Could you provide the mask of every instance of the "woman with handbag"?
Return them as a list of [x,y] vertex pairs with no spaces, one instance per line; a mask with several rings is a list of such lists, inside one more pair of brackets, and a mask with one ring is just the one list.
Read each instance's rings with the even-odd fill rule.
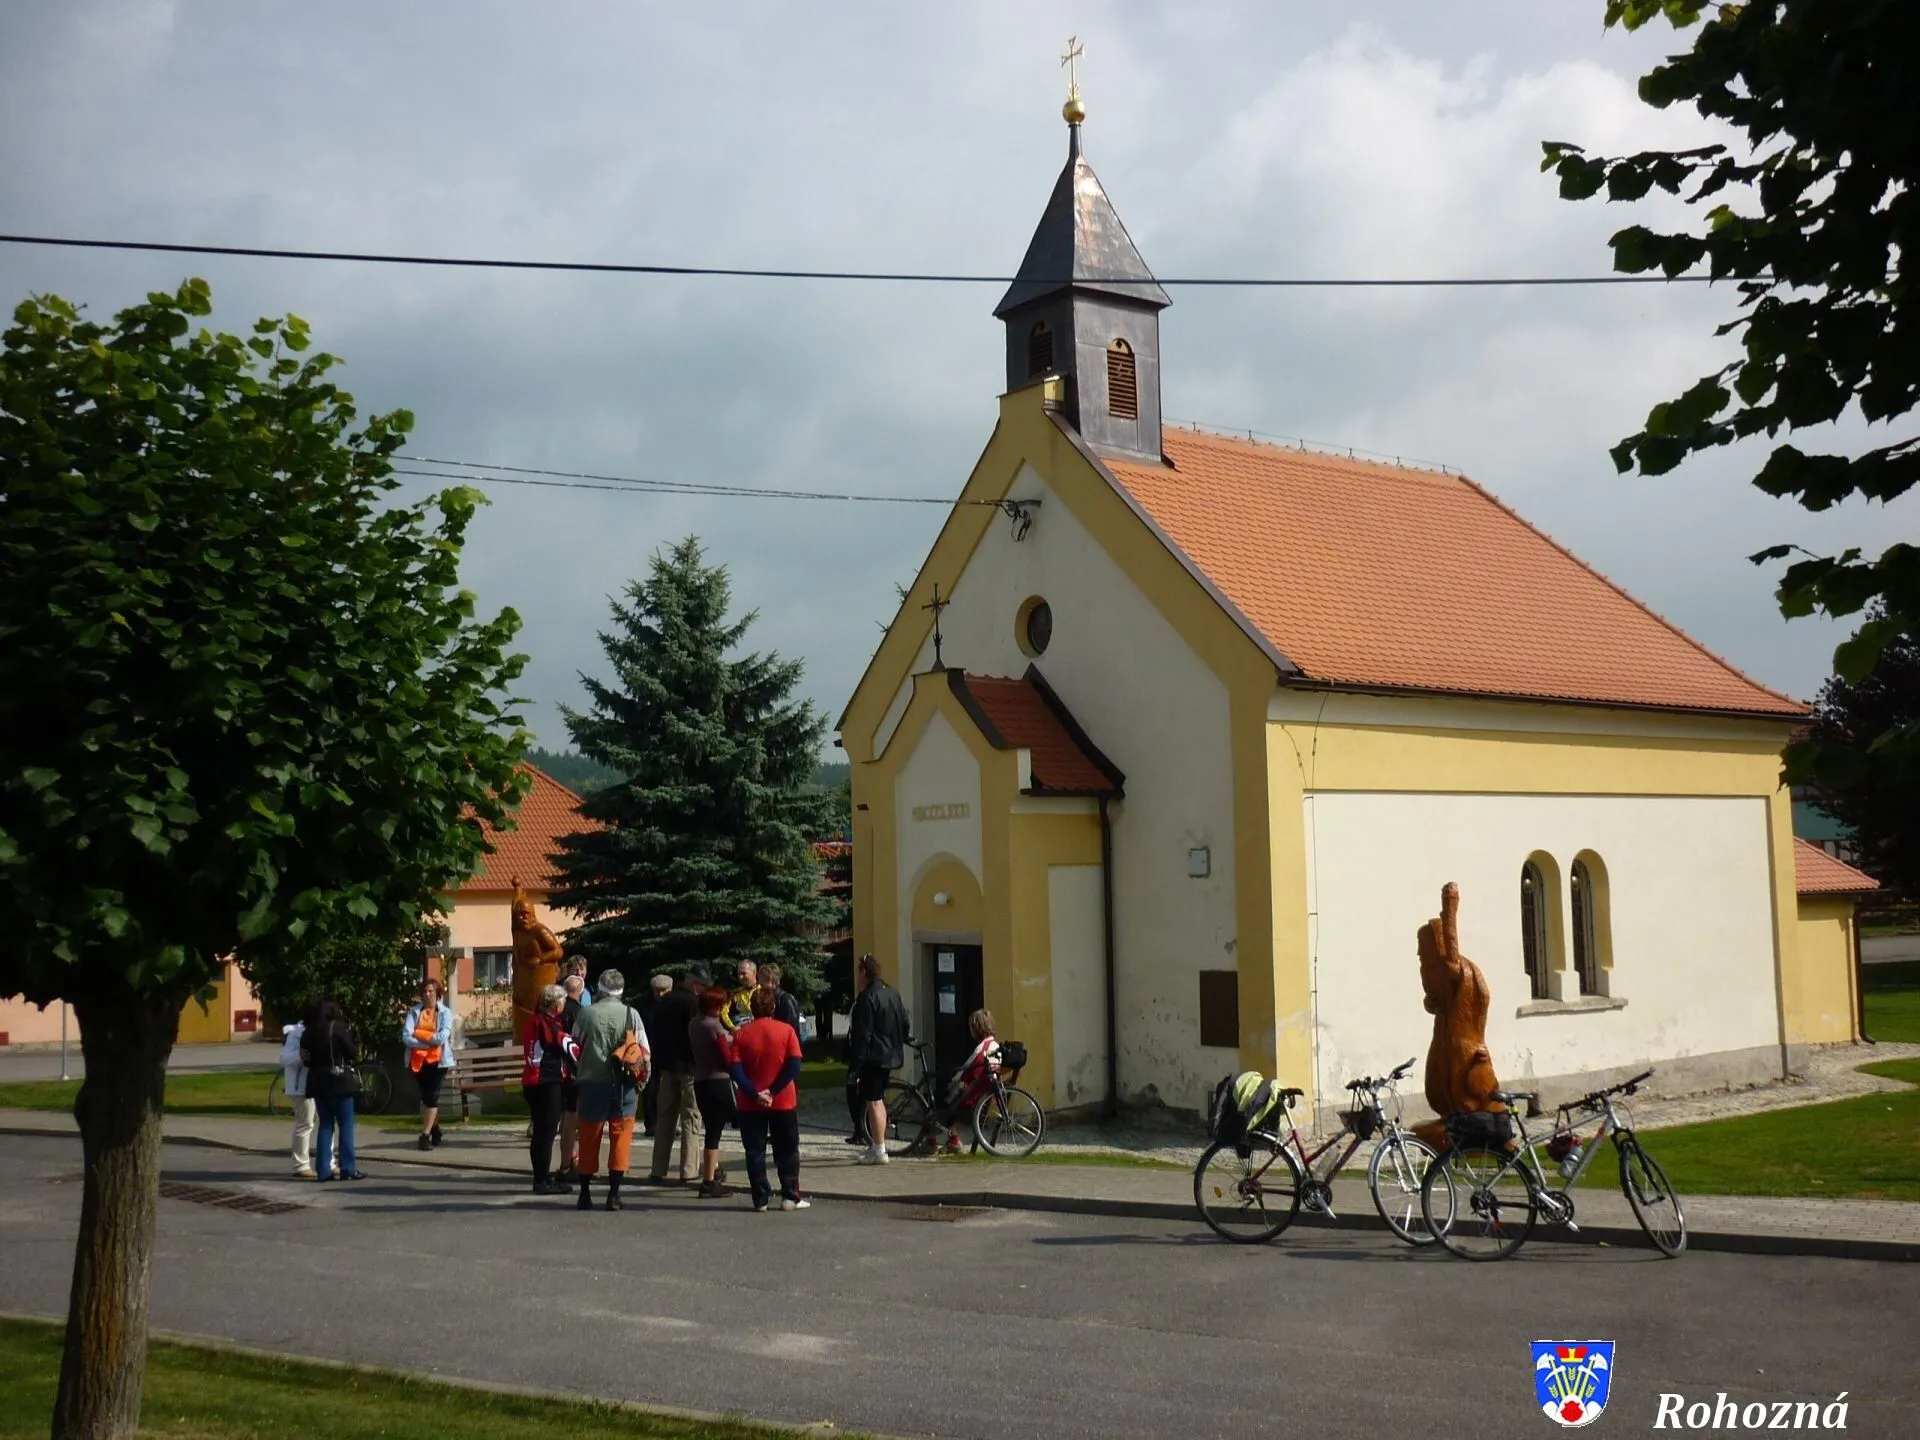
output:
[[355,1099],[361,1087],[356,1065],[358,1045],[337,1004],[329,996],[317,1000],[307,1015],[301,1054],[308,1066],[307,1091],[316,1107],[318,1126],[316,1169],[321,1182],[334,1177],[333,1141],[337,1129],[339,1138],[338,1179],[359,1180],[366,1177],[357,1167],[355,1151]]
[[609,1134],[606,1210],[623,1210],[620,1192],[628,1167],[639,1094],[651,1064],[647,1035],[637,1012],[624,1002],[624,977],[619,970],[607,969],[598,978],[595,1002],[579,1011],[571,1036],[578,1048],[580,1146],[578,1162],[580,1185],[576,1209],[591,1209],[591,1180],[598,1170],[601,1134]]
[[424,1152],[440,1144],[443,1135],[438,1121],[440,1097],[446,1073],[456,1064],[452,1041],[453,1011],[443,998],[439,982],[429,977],[420,985],[418,1002],[408,1010],[401,1026],[401,1041],[420,1095],[421,1129],[417,1147]]

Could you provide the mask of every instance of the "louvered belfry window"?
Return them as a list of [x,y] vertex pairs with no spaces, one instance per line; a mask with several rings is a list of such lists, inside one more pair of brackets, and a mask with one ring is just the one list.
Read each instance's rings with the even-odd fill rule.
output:
[[1107,352],[1108,392],[1110,414],[1119,419],[1138,419],[1138,393],[1135,354],[1124,339],[1115,339]]
[[1029,377],[1042,376],[1052,371],[1054,363],[1053,332],[1047,322],[1039,321],[1033,326],[1029,338]]

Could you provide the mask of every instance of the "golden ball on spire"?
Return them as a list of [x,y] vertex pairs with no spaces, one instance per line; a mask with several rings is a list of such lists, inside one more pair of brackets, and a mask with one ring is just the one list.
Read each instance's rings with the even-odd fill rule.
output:
[[1077,126],[1084,122],[1086,115],[1086,107],[1080,96],[1076,93],[1069,97],[1062,107],[1063,118],[1070,125]]

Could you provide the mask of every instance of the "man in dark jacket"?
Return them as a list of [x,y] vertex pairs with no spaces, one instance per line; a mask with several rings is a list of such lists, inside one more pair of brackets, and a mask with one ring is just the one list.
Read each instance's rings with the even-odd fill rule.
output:
[[697,1112],[693,1082],[694,1065],[689,1030],[699,1013],[699,996],[711,983],[710,974],[702,964],[690,967],[679,987],[658,998],[651,1030],[653,1068],[660,1076],[649,1182],[664,1185],[677,1130],[681,1146],[679,1183],[691,1184],[698,1159]]
[[892,1071],[900,1067],[911,1028],[905,1005],[898,992],[881,979],[879,961],[870,953],[861,956],[856,967],[857,997],[851,1010],[847,1054],[858,1100],[866,1106],[868,1146],[857,1159],[861,1164],[884,1164],[890,1162],[885,1148],[887,1117],[884,1096]]

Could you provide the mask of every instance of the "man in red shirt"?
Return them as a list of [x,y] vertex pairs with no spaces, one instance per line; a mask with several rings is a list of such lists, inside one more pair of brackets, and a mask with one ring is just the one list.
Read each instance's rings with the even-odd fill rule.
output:
[[799,1136],[796,1086],[803,1057],[798,1034],[792,1026],[776,1018],[777,991],[763,986],[752,995],[753,1023],[741,1026],[732,1036],[736,1058],[731,1070],[737,1090],[737,1121],[743,1140],[754,1211],[766,1212],[773,1198],[766,1171],[766,1150],[770,1139],[780,1184],[779,1209],[789,1211],[810,1208],[799,1189]]

